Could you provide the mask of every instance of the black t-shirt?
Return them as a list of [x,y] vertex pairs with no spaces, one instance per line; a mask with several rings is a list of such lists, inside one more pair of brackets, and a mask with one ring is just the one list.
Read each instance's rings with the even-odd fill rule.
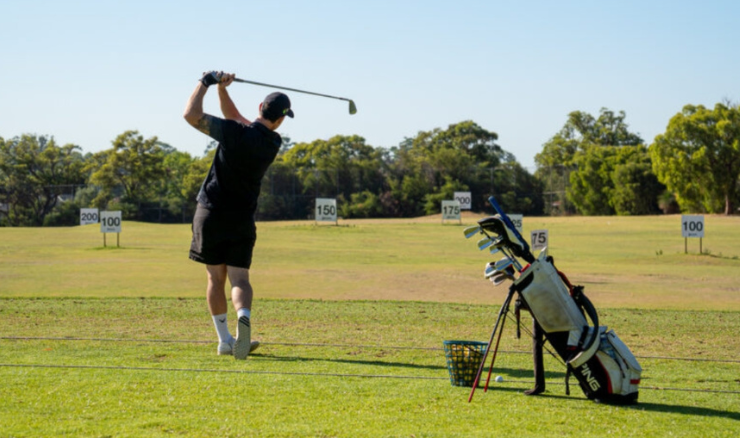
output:
[[281,146],[281,136],[258,122],[247,125],[238,122],[213,117],[210,136],[220,143],[218,147],[209,171],[197,197],[197,201],[206,208],[240,213],[252,218],[257,208],[257,201],[260,191],[262,178],[275,158]]

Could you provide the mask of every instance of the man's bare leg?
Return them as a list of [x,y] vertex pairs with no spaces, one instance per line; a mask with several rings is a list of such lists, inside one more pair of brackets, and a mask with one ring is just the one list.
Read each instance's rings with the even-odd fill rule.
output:
[[231,295],[232,303],[237,313],[238,319],[236,340],[234,346],[234,358],[241,360],[246,359],[248,355],[256,346],[252,347],[251,336],[251,311],[253,296],[253,290],[249,281],[249,270],[245,268],[241,268],[229,266],[227,268],[228,275],[231,285]]
[[207,287],[207,302],[219,339],[219,345],[217,351],[219,355],[231,355],[233,350],[234,339],[229,330],[227,318],[227,303],[225,293],[225,285],[227,277],[227,270],[226,265],[207,265],[208,282]]

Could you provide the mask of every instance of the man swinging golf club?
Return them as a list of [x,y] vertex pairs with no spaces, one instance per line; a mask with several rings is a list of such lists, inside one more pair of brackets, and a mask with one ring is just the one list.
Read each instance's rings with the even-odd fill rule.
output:
[[[203,75],[187,103],[183,118],[190,124],[219,143],[211,166],[197,196],[198,203],[192,226],[192,239],[189,257],[194,261],[206,264],[207,276],[207,302],[219,338],[218,355],[231,355],[243,361],[260,343],[252,343],[250,322],[253,294],[249,279],[249,273],[256,236],[256,228],[254,218],[262,179],[281,147],[282,139],[276,131],[287,116],[294,117],[289,98],[285,94],[277,92],[269,94],[259,106],[259,115],[253,123],[242,116],[229,96],[226,89],[234,80],[235,75],[212,71]],[[203,98],[211,85],[217,85],[220,106],[224,119],[203,113]],[[236,339],[231,335],[227,322],[227,306],[225,287],[227,277],[231,285],[231,298],[238,317]]]

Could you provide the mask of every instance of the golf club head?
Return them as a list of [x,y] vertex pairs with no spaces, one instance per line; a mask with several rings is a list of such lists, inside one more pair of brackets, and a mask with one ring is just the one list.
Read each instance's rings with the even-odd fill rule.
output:
[[500,285],[507,280],[511,278],[504,273],[498,272],[498,274],[491,277],[490,280],[493,284],[494,286],[498,286]]
[[503,258],[497,262],[495,262],[494,266],[495,270],[500,271],[502,271],[509,267],[513,264],[513,260],[507,257]]
[[357,113],[357,109],[355,104],[354,101],[350,100],[349,101],[349,112],[352,116],[353,115]]
[[465,237],[469,239],[470,238],[474,236],[480,232],[480,227],[478,226],[472,226],[464,229],[464,233]]
[[484,278],[488,279],[489,278],[497,272],[495,269],[495,267],[490,263],[486,265],[486,267],[484,269]]
[[484,238],[479,240],[477,244],[479,250],[483,250],[488,248],[493,245],[494,245],[494,241],[487,237]]

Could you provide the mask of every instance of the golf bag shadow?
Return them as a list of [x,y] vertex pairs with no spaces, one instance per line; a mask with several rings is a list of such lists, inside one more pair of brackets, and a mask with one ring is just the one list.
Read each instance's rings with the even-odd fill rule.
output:
[[[564,274],[556,269],[553,258],[548,256],[544,248],[536,259],[532,254],[528,245],[492,196],[489,200],[498,214],[478,221],[478,226],[466,228],[465,234],[468,238],[478,233],[487,236],[478,243],[479,249],[490,248],[490,253],[501,252],[505,257],[501,261],[487,264],[484,276],[498,286],[505,279],[512,280],[507,303],[515,292],[545,333],[546,339],[566,365],[566,393],[569,393],[568,380],[570,375],[574,375],[587,398],[595,401],[614,404],[632,404],[637,402],[640,379],[642,370],[635,357],[614,331],[599,325],[598,315],[593,305],[583,292],[583,287],[572,285]],[[527,263],[524,267],[518,259]],[[481,364],[478,379],[483,368]]]

